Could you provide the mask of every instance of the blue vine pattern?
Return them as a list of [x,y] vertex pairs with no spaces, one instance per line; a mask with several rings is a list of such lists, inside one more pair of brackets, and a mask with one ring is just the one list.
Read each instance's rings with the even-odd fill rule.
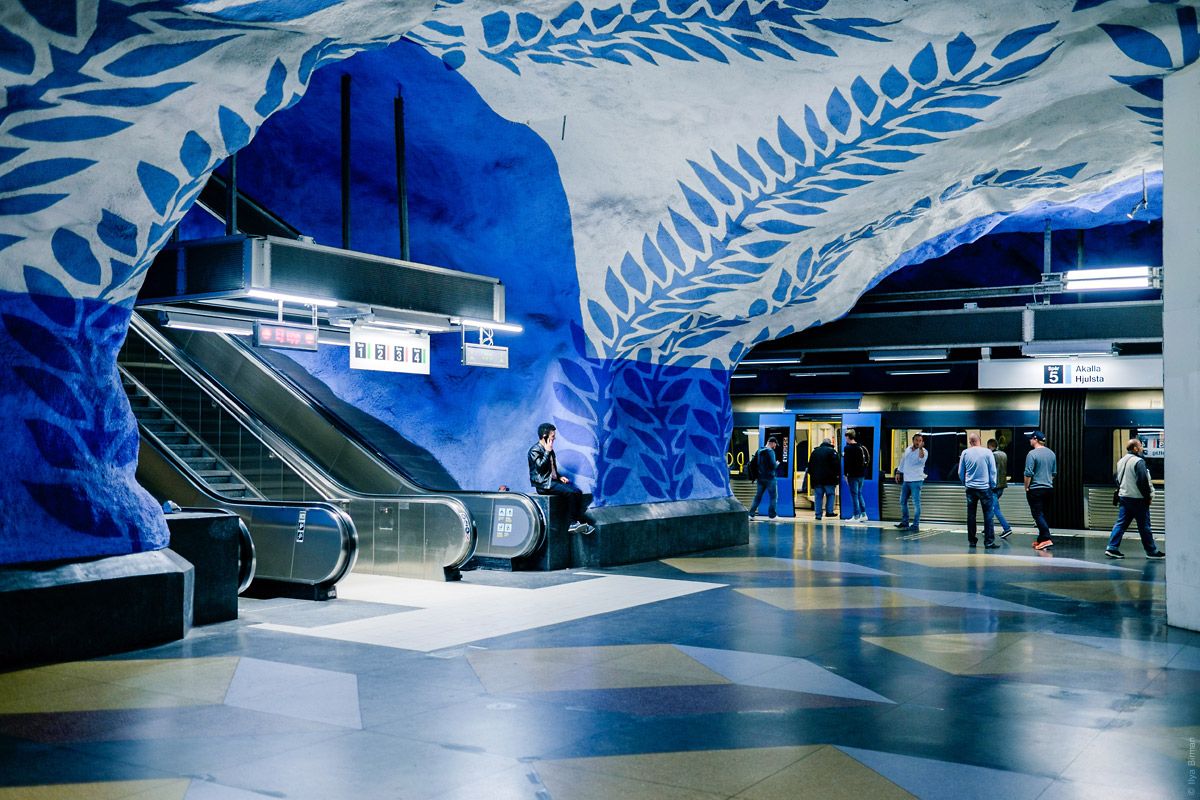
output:
[[[725,369],[755,343],[790,332],[762,328],[749,343],[737,342],[724,358],[704,359],[716,341],[741,330],[753,319],[770,315],[789,305],[812,302],[850,251],[836,242],[805,251],[786,268],[777,269],[780,253],[835,201],[924,155],[930,146],[983,121],[977,114],[1000,98],[985,91],[1017,81],[1044,63],[1057,49],[1058,43],[1026,53],[1056,22],[1011,32],[982,58],[974,41],[961,33],[946,45],[942,60],[930,44],[921,49],[903,72],[892,65],[874,84],[856,77],[847,92],[834,88],[824,107],[824,123],[813,108],[805,106],[800,133],[779,116],[774,136],[724,155],[711,151],[709,164],[688,161],[697,183],[679,183],[686,212],[669,209],[669,218],[643,237],[640,253],[629,252],[605,273],[603,301],[588,298],[586,308],[600,352],[607,357],[666,361],[678,365]],[[742,291],[750,298],[741,314],[719,317],[703,311],[716,297]]]
[[[519,75],[524,63],[594,67],[601,63],[628,65],[636,63],[659,64],[661,60],[729,62],[731,56],[762,62],[765,57],[789,60],[808,55],[836,58],[838,54],[829,41],[833,36],[880,42],[892,41],[881,34],[894,22],[871,18],[822,16],[829,0],[630,0],[603,8],[589,8],[575,1],[549,21],[529,12],[498,10],[480,19],[482,44],[477,53]],[[406,37],[440,54],[449,68],[458,69],[467,59],[465,26],[434,20],[423,25]]]

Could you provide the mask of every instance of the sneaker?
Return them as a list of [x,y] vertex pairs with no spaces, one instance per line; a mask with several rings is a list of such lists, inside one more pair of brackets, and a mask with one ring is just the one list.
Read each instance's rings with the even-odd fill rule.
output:
[[985,549],[998,549],[1002,546],[995,542],[985,544]]
[[908,530],[912,532],[916,532],[920,530],[918,525],[917,524],[913,524],[908,527]]
[[1117,549],[1106,549],[1104,555],[1111,559],[1124,559],[1126,556]]
[[1037,550],[1043,550],[1053,548],[1053,543],[1050,539],[1042,541],[1037,541],[1033,544],[1033,548]]
[[999,535],[1001,539],[1006,539],[1014,532],[1011,528],[1001,532]]
[[909,528],[909,523],[905,522],[900,522],[895,525],[896,528],[903,530]]
[[595,527],[588,523],[576,522],[569,527],[568,532],[573,534],[588,535],[594,533]]
[[821,521],[823,517],[819,516],[815,516],[815,521]]
[[978,545],[977,541],[969,541],[968,545],[970,549],[971,548],[976,548]]
[[1152,560],[1160,560],[1165,559],[1166,555],[1165,553],[1159,550],[1155,550],[1154,552],[1146,555],[1146,558]]

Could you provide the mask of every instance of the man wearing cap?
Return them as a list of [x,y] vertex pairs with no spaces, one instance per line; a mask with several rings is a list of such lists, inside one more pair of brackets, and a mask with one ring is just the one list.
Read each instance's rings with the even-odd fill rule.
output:
[[1026,458],[1024,474],[1024,484],[1031,513],[1038,530],[1038,537],[1033,546],[1037,551],[1045,550],[1053,547],[1050,530],[1045,517],[1044,508],[1052,495],[1054,478],[1056,474],[1056,456],[1045,444],[1046,436],[1042,431],[1036,430],[1029,433],[1031,449]]

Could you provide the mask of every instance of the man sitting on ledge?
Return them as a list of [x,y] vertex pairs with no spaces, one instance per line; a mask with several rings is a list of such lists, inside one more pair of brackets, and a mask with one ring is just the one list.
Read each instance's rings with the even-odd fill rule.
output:
[[569,532],[587,535],[594,532],[595,528],[589,521],[585,512],[582,492],[558,471],[556,458],[553,448],[557,433],[554,424],[546,422],[538,426],[538,442],[528,451],[529,480],[539,495],[555,495],[567,498],[569,505],[569,514],[572,521]]

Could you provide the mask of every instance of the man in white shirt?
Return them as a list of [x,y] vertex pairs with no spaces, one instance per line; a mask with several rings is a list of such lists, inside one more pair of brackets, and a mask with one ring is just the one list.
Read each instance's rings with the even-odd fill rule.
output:
[[[904,451],[896,471],[896,481],[902,484],[900,502],[902,513],[901,522],[897,524],[896,528],[918,531],[921,508],[921,490],[926,477],[925,468],[928,452],[923,443],[923,434],[917,433],[912,436],[912,446]],[[909,522],[908,500],[910,496],[913,501],[914,510],[911,526]]]

